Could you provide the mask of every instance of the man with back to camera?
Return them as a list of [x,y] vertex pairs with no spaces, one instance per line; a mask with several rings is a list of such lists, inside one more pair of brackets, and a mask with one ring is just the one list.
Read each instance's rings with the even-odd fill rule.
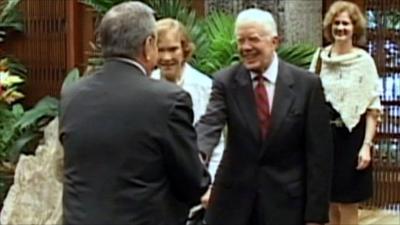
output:
[[209,158],[223,128],[227,123],[228,129],[227,145],[209,196],[209,192],[201,199],[208,208],[204,222],[210,225],[286,225],[321,224],[327,223],[332,163],[332,140],[327,109],[325,105],[320,81],[318,77],[279,59],[276,53],[278,40],[276,23],[270,13],[257,9],[247,9],[238,14],[235,24],[235,30],[239,52],[243,62],[224,69],[215,75],[210,101],[206,113],[200,120],[196,127],[200,151]]
[[207,171],[200,161],[196,144],[196,134],[192,125],[193,115],[190,96],[180,88],[167,82],[151,80],[148,76],[154,68],[157,58],[157,44],[153,11],[150,7],[140,2],[126,2],[113,7],[104,16],[98,29],[99,36],[105,61],[103,68],[94,74],[81,80],[77,85],[63,91],[61,101],[60,128],[60,139],[65,150],[64,167],[63,224],[134,224],[159,225],[184,224],[190,207],[198,203],[202,194],[206,191],[210,180]]

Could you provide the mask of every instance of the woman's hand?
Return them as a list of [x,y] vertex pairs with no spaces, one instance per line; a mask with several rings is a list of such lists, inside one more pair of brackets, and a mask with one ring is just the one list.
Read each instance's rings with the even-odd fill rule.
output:
[[362,170],[366,168],[370,165],[371,161],[371,146],[366,144],[363,144],[363,145],[360,151],[359,150],[358,159],[358,164],[356,168],[358,170]]

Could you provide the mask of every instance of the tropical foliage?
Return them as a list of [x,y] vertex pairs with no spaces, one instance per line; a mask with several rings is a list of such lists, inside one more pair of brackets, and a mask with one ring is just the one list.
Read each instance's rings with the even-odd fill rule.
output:
[[393,10],[388,10],[381,12],[379,11],[367,10],[366,14],[368,22],[368,28],[375,29],[379,26],[379,23],[383,23],[381,27],[383,27],[387,29],[399,30],[400,28],[400,9],[391,9]]
[[204,51],[197,52],[193,61],[193,65],[200,70],[207,74],[211,74],[220,69],[235,62],[239,61],[239,56],[237,52],[236,41],[234,34],[234,18],[232,15],[217,11],[212,13],[202,20],[201,28],[206,38],[205,49]]
[[[21,63],[9,57],[5,57],[0,60],[0,209],[1,203],[12,182],[13,175],[16,164],[21,153],[33,154],[40,141],[43,136],[43,127],[53,118],[58,115],[58,99],[51,97],[44,97],[32,108],[26,110],[18,100],[24,95],[18,90],[26,78],[27,69]],[[9,28],[18,30],[22,30],[22,25],[19,12],[16,10],[19,0],[0,0],[0,32],[3,38],[5,33]],[[66,78],[63,84],[64,89],[75,82],[79,77],[79,72],[75,68]]]
[[14,164],[18,158],[20,152],[31,152],[38,142],[41,137],[41,131],[40,129],[42,125],[46,124],[49,118],[56,116],[58,111],[58,103],[57,99],[50,97],[46,97],[41,100],[31,109],[25,111],[21,104],[15,104],[10,108],[4,105],[0,105],[0,159],[3,163],[8,162]]
[[22,0],[4,0],[0,2],[0,42],[3,41],[3,38],[6,34],[6,30],[9,29],[13,29],[19,31],[23,31],[22,15],[20,11],[18,11],[17,7],[19,3]]
[[14,102],[19,99],[24,97],[24,95],[20,92],[18,90],[20,86],[24,81],[21,76],[22,75],[15,75],[11,72],[15,72],[15,69],[10,69],[9,59],[7,58],[3,58],[5,59],[0,60],[0,104],[3,103],[10,104]]
[[314,54],[317,49],[318,48],[312,45],[313,44],[301,43],[303,44],[283,45],[277,49],[277,53],[281,59],[282,59],[290,63],[306,69],[308,69],[309,66],[312,60]]
[[[194,67],[207,74],[211,74],[224,67],[230,65],[239,61],[239,56],[237,52],[236,41],[234,34],[234,18],[232,15],[218,11],[212,12],[204,18],[197,17],[194,11],[189,6],[188,1],[174,0],[164,1],[166,0],[147,0],[142,2],[144,2],[151,6],[156,12],[157,18],[171,17],[179,20],[186,26],[196,46],[196,50],[191,62]],[[305,68],[309,65],[316,48],[309,44],[297,44],[295,45],[283,45],[277,51],[280,57],[286,61]],[[114,5],[127,0],[82,0],[83,3],[92,7],[101,14],[103,14]],[[98,59],[92,59],[92,62],[102,62]]]
[[112,6],[113,6],[126,1],[128,0],[81,0],[81,2],[89,6],[90,6],[103,16]]
[[[58,109],[59,101],[55,98],[47,96],[42,99],[32,108],[28,110],[25,110],[22,105],[18,103],[11,106],[4,104],[0,104],[0,162],[5,163],[15,164],[20,153],[33,153],[39,141],[43,135],[42,128],[53,118],[58,115]],[[62,89],[67,88],[76,82],[80,77],[78,69],[72,69],[66,77],[62,85]]]
[[[156,14],[156,19],[169,18],[174,18],[180,21],[182,21],[185,26],[190,34],[192,39],[196,44],[196,54],[202,54],[206,53],[207,49],[207,42],[206,37],[203,31],[201,26],[201,22],[198,18],[194,10],[191,10],[190,5],[190,1],[171,0],[167,1],[163,0],[146,0],[142,2],[144,2],[153,8]],[[120,3],[127,1],[128,0],[81,0],[81,2],[91,7],[97,11],[101,16],[105,14],[105,12],[113,6]],[[94,67],[96,67],[103,62],[98,56],[96,56],[89,60],[89,64]],[[94,51],[98,51],[99,47],[92,43],[92,48]],[[193,60],[194,62],[196,57],[194,57]]]

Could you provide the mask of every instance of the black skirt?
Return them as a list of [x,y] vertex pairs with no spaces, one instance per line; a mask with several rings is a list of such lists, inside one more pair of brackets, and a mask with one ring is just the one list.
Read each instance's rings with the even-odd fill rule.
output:
[[[334,145],[334,161],[333,176],[331,198],[331,202],[344,203],[355,203],[367,200],[372,196],[372,163],[365,170],[356,170],[358,162],[358,154],[363,144],[366,126],[366,113],[360,117],[359,123],[355,126],[351,132],[342,124],[342,126],[338,123],[331,123]],[[331,121],[340,121],[340,115],[330,106]]]

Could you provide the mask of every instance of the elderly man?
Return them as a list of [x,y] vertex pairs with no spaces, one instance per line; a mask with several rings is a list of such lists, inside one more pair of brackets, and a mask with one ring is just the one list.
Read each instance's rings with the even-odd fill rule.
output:
[[227,145],[211,191],[211,197],[205,196],[203,199],[208,208],[205,220],[209,225],[301,225],[307,223],[324,223],[328,221],[328,211],[332,161],[332,144],[328,114],[324,101],[320,80],[315,75],[291,65],[279,59],[275,51],[278,44],[277,27],[272,15],[268,12],[256,9],[249,9],[241,12],[236,19],[235,30],[239,52],[242,58],[242,63],[226,68],[215,75],[210,101],[206,112],[197,125],[199,149],[208,157],[217,143],[222,129],[227,123],[228,129]]
[[196,144],[196,134],[192,125],[193,115],[190,96],[178,87],[163,81],[156,81],[148,78],[157,60],[157,43],[155,31],[155,21],[152,9],[140,2],[127,2],[115,6],[105,14],[98,30],[105,63],[103,68],[95,74],[81,81],[75,86],[62,92],[60,124],[60,138],[65,150],[63,213],[63,224],[136,224],[157,225],[184,224],[189,208],[198,203],[202,194],[206,191],[210,180],[207,171],[200,161]]

